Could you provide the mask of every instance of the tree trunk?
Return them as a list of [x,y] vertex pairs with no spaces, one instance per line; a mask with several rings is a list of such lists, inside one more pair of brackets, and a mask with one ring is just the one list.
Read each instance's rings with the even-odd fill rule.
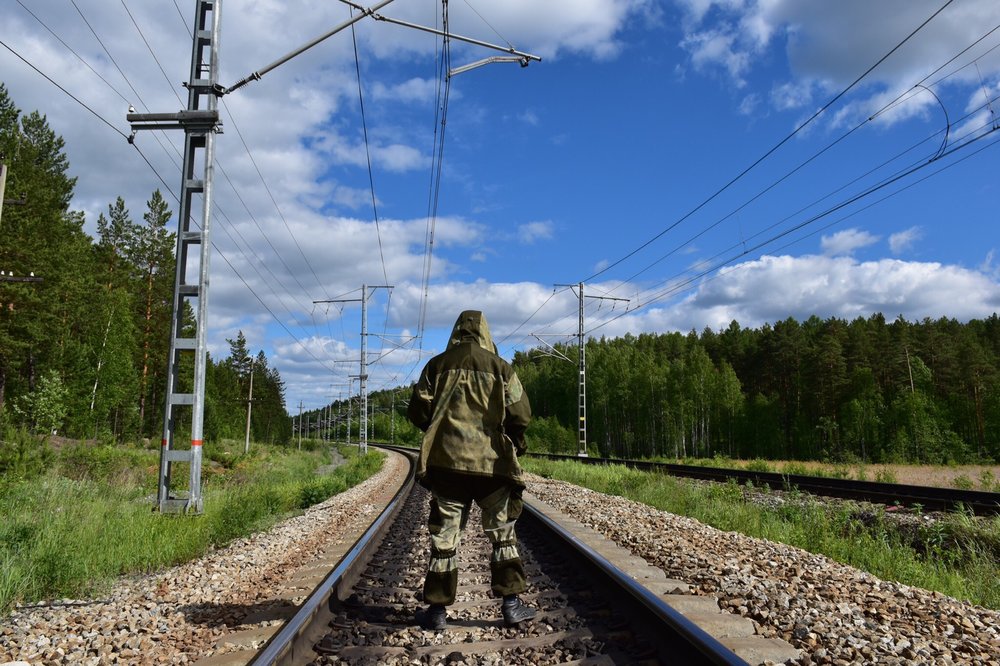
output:
[[152,284],[153,272],[151,268],[147,273],[147,295],[143,336],[143,349],[142,366],[139,390],[139,417],[140,437],[144,428],[145,421],[144,417],[145,413],[146,395],[147,383],[148,379],[150,338],[150,330],[152,314]]

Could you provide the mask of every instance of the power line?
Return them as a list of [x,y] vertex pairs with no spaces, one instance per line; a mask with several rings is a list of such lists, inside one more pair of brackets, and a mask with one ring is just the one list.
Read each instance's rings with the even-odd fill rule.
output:
[[[713,273],[736,260],[760,250],[777,240],[783,238],[816,222],[919,171],[936,163],[939,158],[924,162],[898,173],[876,185],[811,217],[796,225],[773,235],[750,248],[745,248],[736,254],[718,262],[650,296],[634,308],[630,310],[629,314],[668,297],[676,294],[696,281]],[[865,207],[867,209],[892,197],[930,178],[943,172],[999,143],[1000,139],[996,139],[979,149],[951,163],[928,175],[893,192]],[[973,144],[995,132],[998,128],[994,127],[987,132],[946,152],[941,158]],[[619,319],[627,313],[623,313],[591,328],[591,332],[601,328]],[[827,228],[861,211],[860,210],[828,224]],[[792,242],[800,242],[801,238]]]
[[[360,63],[355,26],[352,22],[351,27],[352,42],[354,54],[356,75],[358,87],[358,94],[366,156],[372,207],[380,260],[385,284],[389,282],[383,248],[375,189],[365,110],[360,67]],[[386,305],[386,316],[383,322],[383,337],[386,332],[392,293],[390,289]],[[380,359],[385,346],[381,345],[379,353]],[[353,7],[349,7],[349,12],[353,18]]]
[[[438,83],[438,104],[436,104],[435,135],[436,140],[432,165],[432,172],[429,195],[427,229],[425,239],[425,257],[422,284],[422,292],[417,334],[420,341],[418,348],[422,349],[424,332],[426,323],[426,313],[432,264],[434,240],[440,191],[448,107],[451,81],[450,73],[450,48],[447,0],[442,0],[442,26],[443,32],[440,69]],[[440,120],[440,135],[437,131],[437,120]]]
[[[110,122],[79,99],[0,39],[0,44],[69,97],[79,104],[126,140],[131,138],[116,127]],[[254,297],[260,302],[279,325],[311,356],[318,362],[322,364],[322,360],[316,357],[303,342],[289,330],[285,324],[266,304],[263,300],[236,269],[224,252],[212,241],[213,247],[220,255],[240,281],[244,284]],[[177,196],[135,142],[130,141],[137,152],[157,177],[169,193],[178,201]],[[226,229],[226,232],[239,250],[238,244]],[[220,214],[225,217],[224,213],[220,210]]]
[[30,15],[58,41],[84,65],[101,80],[127,104],[130,101],[123,95],[106,79],[55,32],[20,0],[17,0],[18,4]]
[[129,137],[124,133],[86,104],[63,87],[33,64],[26,59],[6,43],[0,40],[0,45],[2,45],[15,56],[55,86],[61,91],[117,133],[127,140]]
[[612,269],[647,247],[683,222],[712,201],[764,161],[816,119],[820,115],[834,104],[869,74],[913,37],[918,32],[955,0],[948,0],[941,7],[850,84],[836,95],[793,131],[711,195],[687,213],[654,236],[624,256],[581,281],[588,282]]
[[[991,29],[922,79],[908,91],[900,94],[880,110],[820,150],[736,208],[715,222],[691,237],[622,282],[616,290],[622,285],[628,284],[640,275],[737,213],[787,179],[875,118],[879,114],[893,106],[919,86],[980,43],[1000,28],[1000,24]],[[817,117],[846,93],[948,6],[949,2],[943,6],[859,77],[789,135],[736,177],[695,208],[654,237],[626,256],[590,276],[587,280],[593,279],[633,256],[685,220],[736,182]],[[935,85],[952,74],[948,74],[930,85]],[[997,47],[995,46],[977,58],[982,58]],[[571,315],[567,313],[558,319],[567,319]],[[525,325],[526,321],[516,328],[515,332]]]
[[166,81],[168,86],[174,93],[179,103],[183,106],[184,103],[175,89],[164,69],[134,17],[126,5],[125,0],[120,0],[125,11],[160,71]]
[[[927,142],[942,132],[938,131],[925,138],[850,181],[772,224],[750,237],[751,240],[760,236],[765,232],[772,230],[802,213],[868,177]],[[873,188],[877,189],[882,187],[886,182],[896,178],[901,174],[911,173],[917,167],[931,163],[943,156],[939,151],[931,155],[922,157],[912,161],[887,178],[862,191],[862,195]],[[738,243],[728,247],[707,260],[711,261],[742,244]],[[985,105],[973,110],[959,121],[972,116],[986,106]],[[673,280],[681,278],[684,274],[678,274],[658,284],[664,284]],[[976,132],[984,128],[985,125],[972,131],[964,137],[974,136]],[[825,215],[841,205],[838,204],[821,215]],[[968,142],[982,138],[983,134]],[[967,142],[957,147],[965,146]]]

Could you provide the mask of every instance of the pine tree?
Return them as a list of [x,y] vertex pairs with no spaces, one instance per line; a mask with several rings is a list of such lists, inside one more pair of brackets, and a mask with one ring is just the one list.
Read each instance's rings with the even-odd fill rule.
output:
[[169,209],[159,190],[155,190],[147,204],[147,212],[142,216],[146,224],[138,229],[132,253],[132,261],[138,283],[142,285],[143,296],[137,300],[137,317],[140,341],[137,362],[140,374],[138,390],[139,423],[142,432],[154,432],[159,423],[157,418],[147,423],[147,406],[157,395],[159,387],[165,383],[166,362],[169,351],[175,265],[174,250],[176,235],[166,229],[171,216]]

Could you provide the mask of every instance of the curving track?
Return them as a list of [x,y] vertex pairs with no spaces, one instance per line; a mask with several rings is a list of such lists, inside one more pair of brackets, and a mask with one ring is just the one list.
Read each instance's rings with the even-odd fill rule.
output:
[[737,664],[786,661],[799,653],[782,641],[755,636],[754,623],[706,606],[706,599],[683,594],[686,584],[667,580],[663,573],[536,499],[526,497],[526,513],[518,523],[518,535],[529,581],[529,592],[522,597],[540,611],[536,618],[515,628],[504,627],[499,617],[499,601],[490,597],[488,562],[491,545],[478,528],[478,511],[475,507],[460,552],[461,571],[458,603],[449,608],[449,628],[442,632],[424,631],[414,622],[427,556],[426,517],[428,498],[423,488],[404,489],[397,500],[308,599],[296,614],[250,663],[255,664],[402,664],[425,663],[549,664],[634,664],[638,663]]

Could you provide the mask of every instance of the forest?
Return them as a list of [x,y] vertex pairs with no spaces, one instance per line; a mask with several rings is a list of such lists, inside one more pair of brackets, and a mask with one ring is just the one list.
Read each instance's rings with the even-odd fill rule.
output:
[[[71,177],[63,139],[55,134],[39,111],[23,114],[0,83],[0,160],[7,168],[5,204],[0,217],[0,426],[105,442],[161,439],[175,267],[176,220],[171,220],[170,206],[159,190],[152,192],[139,220],[118,196],[97,219],[97,239],[84,232],[84,213],[70,209],[76,179]],[[284,387],[277,369],[269,368],[263,351],[253,356],[242,333],[230,343],[230,355],[224,360],[209,359],[206,374],[205,437],[243,439],[251,374],[253,378],[252,438],[256,441],[287,442],[292,430],[285,408]]]
[[[977,321],[887,319],[880,313],[850,321],[835,318],[780,321],[751,330],[734,321],[726,330],[589,339],[586,344],[588,448],[593,455],[628,457],[717,457],[879,462],[963,463],[1000,461],[1000,318],[995,314]],[[175,234],[169,204],[157,189],[145,203],[140,222],[118,196],[97,219],[97,239],[84,232],[84,213],[70,209],[75,183],[63,143],[38,111],[23,115],[0,83],[0,161],[7,169],[5,205],[0,210],[0,426],[106,442],[160,439],[173,292]],[[327,409],[288,417],[281,374],[239,333],[225,359],[208,358],[204,431],[207,440],[243,438],[252,381],[252,440],[288,444],[295,430],[309,437],[345,439],[352,405],[337,403]],[[516,352],[513,362],[531,400],[536,419],[528,433],[534,449],[576,453],[577,365],[529,350]],[[408,387],[371,394],[371,440],[417,442],[420,436],[404,418]],[[355,403],[351,420],[354,441],[359,421]],[[557,346],[570,359],[576,359],[576,348]]]
[[[736,321],[720,332],[646,334],[613,339],[588,339],[586,346],[588,448],[592,454],[619,457],[712,457],[947,464],[1000,461],[1000,320],[995,312],[990,317],[965,323],[950,319],[909,322],[900,317],[889,323],[880,313],[850,321],[812,317],[802,323],[790,318],[758,329],[742,328]],[[560,438],[562,451],[576,451],[577,387],[576,346],[560,348],[573,363],[532,352],[518,352],[513,363],[531,399],[535,417],[555,419],[573,434]]]

